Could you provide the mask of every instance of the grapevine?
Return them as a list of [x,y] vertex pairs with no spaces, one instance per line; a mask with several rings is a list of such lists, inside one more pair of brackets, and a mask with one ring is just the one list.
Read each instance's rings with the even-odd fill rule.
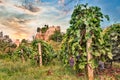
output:
[[68,28],[66,33],[62,42],[62,48],[61,58],[63,62],[67,65],[69,65],[69,61],[71,57],[71,55],[74,59],[74,64],[73,68],[77,70],[80,69],[85,69],[85,66],[88,64],[87,59],[87,53],[86,49],[87,45],[87,41],[91,38],[92,40],[92,44],[90,48],[88,49],[90,49],[92,53],[91,53],[93,58],[90,61],[89,59],[89,63],[91,63],[93,68],[96,68],[98,66],[98,62],[101,58],[104,62],[105,60],[105,56],[108,56],[108,58],[112,58],[111,52],[110,50],[110,46],[106,47],[107,44],[105,42],[103,38],[102,29],[100,26],[100,22],[104,19],[102,18],[107,18],[108,21],[109,19],[108,15],[103,15],[100,8],[95,6],[88,6],[88,4],[85,5],[83,4],[79,5],[77,5],[74,10],[71,17],[70,23],[70,27]]

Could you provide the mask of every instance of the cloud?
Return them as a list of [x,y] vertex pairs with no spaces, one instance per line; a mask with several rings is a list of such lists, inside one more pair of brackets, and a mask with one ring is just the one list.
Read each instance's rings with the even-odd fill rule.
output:
[[1,25],[3,26],[0,26],[1,29],[2,27],[2,31],[6,31],[4,32],[8,34],[8,32],[10,36],[14,39],[19,38],[17,39],[29,38],[32,33],[31,31],[33,30],[30,28],[29,29],[24,25],[24,21],[22,24],[18,21],[20,20],[17,21],[13,19],[11,19],[9,20],[1,21]]
[[65,1],[66,0],[58,0],[58,3],[64,5]]
[[48,3],[42,3],[35,5],[41,10],[37,12],[32,12],[26,9],[20,7],[22,2],[20,1],[22,0],[4,0],[3,3],[0,3],[0,29],[4,31],[5,33],[9,33],[9,35],[14,39],[18,39],[16,38],[21,39],[25,38],[29,39],[32,38],[33,34],[34,36],[36,32],[36,28],[39,27],[43,27],[43,25],[47,24],[51,26],[53,25],[57,26],[61,26],[62,31],[66,31],[65,30],[69,25],[69,17],[66,17],[66,14],[63,14],[63,11],[62,11],[55,6],[52,5]]

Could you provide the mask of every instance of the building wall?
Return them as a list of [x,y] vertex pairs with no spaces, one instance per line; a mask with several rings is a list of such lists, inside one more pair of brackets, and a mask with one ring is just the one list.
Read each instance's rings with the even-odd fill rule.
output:
[[55,31],[60,31],[60,26],[52,26],[50,27],[49,27],[47,31],[44,33],[40,33],[42,32],[37,33],[35,37],[37,39],[41,39],[47,41],[49,41],[49,37],[54,34]]

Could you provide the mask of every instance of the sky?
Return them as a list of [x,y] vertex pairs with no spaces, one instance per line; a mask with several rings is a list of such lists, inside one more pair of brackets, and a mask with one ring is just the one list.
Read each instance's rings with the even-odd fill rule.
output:
[[[96,6],[100,7],[103,14],[109,15],[110,19],[110,21],[103,20],[105,21],[101,23],[101,27],[104,28],[114,23],[119,23],[120,21],[120,4],[119,0],[0,0],[0,31],[3,31],[3,33],[9,35],[13,40],[18,39],[32,39],[32,35],[33,37],[36,33],[36,28],[38,27],[42,27],[46,24],[50,26],[61,26],[61,31],[64,33],[69,26],[69,22],[71,17],[71,15],[74,9],[74,6],[78,4],[84,4],[88,3],[90,7],[91,6]],[[32,11],[31,9],[32,6]]]

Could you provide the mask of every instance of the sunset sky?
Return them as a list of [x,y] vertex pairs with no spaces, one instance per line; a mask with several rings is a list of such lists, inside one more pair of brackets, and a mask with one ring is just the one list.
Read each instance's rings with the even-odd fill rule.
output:
[[[61,29],[64,33],[69,26],[69,23],[70,17],[74,8],[75,5],[79,4],[83,4],[87,3],[90,5],[95,6],[99,6],[102,10],[103,13],[109,15],[110,17],[110,21],[105,21],[101,23],[101,27],[106,27],[114,23],[116,23],[120,22],[120,4],[119,0],[0,0],[0,31],[3,31],[4,34],[11,35],[9,36],[13,39],[21,39],[25,38],[27,39],[31,39],[33,35],[35,35],[37,26],[38,27],[42,27],[46,24],[48,24],[50,26],[54,25],[57,26],[61,26]],[[38,10],[36,11],[30,11],[30,10],[23,7],[25,5],[27,5],[30,4],[35,8]]]

